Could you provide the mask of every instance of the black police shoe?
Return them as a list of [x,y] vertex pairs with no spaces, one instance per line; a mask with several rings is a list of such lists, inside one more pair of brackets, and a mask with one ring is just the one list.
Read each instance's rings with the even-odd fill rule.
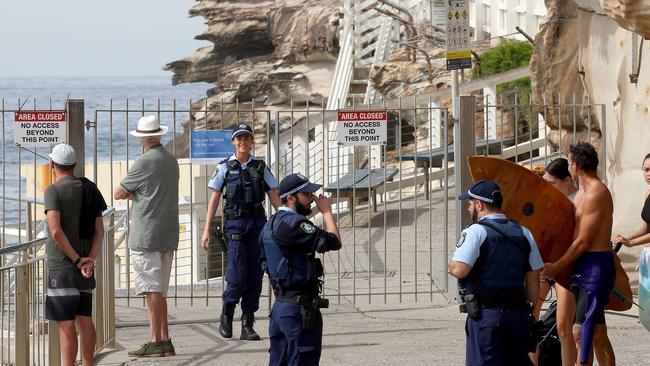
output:
[[224,303],[223,305],[222,312],[220,318],[219,332],[222,337],[227,338],[232,338],[232,327],[236,303]]
[[241,319],[242,323],[242,327],[240,339],[245,340],[252,341],[259,340],[262,338],[256,332],[253,327],[255,321],[254,314],[250,313],[244,313]]

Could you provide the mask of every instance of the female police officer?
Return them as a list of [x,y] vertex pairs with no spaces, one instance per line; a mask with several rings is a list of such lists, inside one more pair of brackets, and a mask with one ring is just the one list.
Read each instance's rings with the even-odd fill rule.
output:
[[449,267],[451,274],[459,279],[459,289],[465,306],[460,310],[468,313],[466,328],[467,339],[466,354],[466,366],[488,365],[519,366],[533,365],[527,354],[532,348],[530,334],[531,319],[530,308],[526,300],[533,302],[538,297],[540,270],[543,263],[534,238],[528,229],[509,219],[500,211],[503,200],[502,194],[498,186],[490,181],[478,181],[466,193],[459,196],[459,200],[469,200],[468,209],[474,223],[463,230]]
[[224,234],[227,241],[228,259],[226,274],[227,287],[223,295],[223,306],[220,320],[219,333],[225,338],[231,338],[235,306],[241,298],[242,318],[242,329],[240,339],[247,340],[259,340],[260,338],[253,328],[255,311],[259,309],[259,298],[261,293],[263,273],[259,265],[260,251],[258,240],[261,229],[266,221],[265,211],[263,205],[266,193],[275,209],[280,205],[280,200],[276,191],[277,183],[263,161],[256,159],[250,154],[253,143],[253,131],[248,125],[240,124],[234,130],[231,138],[236,151],[231,157],[220,162],[208,184],[212,192],[207,209],[204,231],[201,241],[202,247],[207,250],[210,238],[210,232],[220,197],[225,189],[224,217],[226,221],[224,227]]
[[[327,307],[327,301],[318,297],[322,286],[323,266],[315,254],[341,248],[340,236],[331,209],[329,200],[322,195],[317,197],[312,194],[322,186],[308,182],[307,178],[299,174],[291,174],[282,180],[279,187],[282,204],[277,213],[271,217],[264,227],[260,240],[263,255],[262,266],[269,275],[276,299],[271,312],[269,328],[270,344],[270,366],[318,365],[322,346],[322,319],[319,308]],[[321,230],[305,217],[311,213],[310,205],[314,200],[322,216],[326,230]]]

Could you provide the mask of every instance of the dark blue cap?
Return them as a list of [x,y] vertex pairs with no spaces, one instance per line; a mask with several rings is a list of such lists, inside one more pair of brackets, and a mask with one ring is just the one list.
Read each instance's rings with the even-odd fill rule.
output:
[[501,191],[498,185],[491,181],[485,180],[481,180],[473,184],[467,192],[462,194],[457,197],[458,200],[463,200],[474,199],[478,200],[499,206],[503,203],[503,196]]
[[231,140],[238,136],[245,134],[247,134],[253,136],[253,131],[252,129],[249,125],[241,123],[243,124],[238,124],[234,129],[231,138]]
[[321,185],[315,184],[309,182],[308,178],[303,175],[298,173],[294,173],[287,176],[283,178],[279,185],[279,189],[280,199],[296,193],[312,193],[316,191],[321,188]]

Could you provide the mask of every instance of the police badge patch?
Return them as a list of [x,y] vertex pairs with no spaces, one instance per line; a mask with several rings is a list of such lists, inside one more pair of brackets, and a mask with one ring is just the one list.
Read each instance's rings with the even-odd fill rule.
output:
[[219,167],[217,167],[213,173],[210,178],[210,180],[214,179],[217,175],[219,170]]
[[300,228],[306,233],[309,234],[313,234],[316,230],[316,228],[311,224],[307,222],[303,222],[300,224]]
[[466,232],[462,232],[458,242],[457,241],[456,248],[460,248],[463,244],[465,240],[465,238],[467,234]]

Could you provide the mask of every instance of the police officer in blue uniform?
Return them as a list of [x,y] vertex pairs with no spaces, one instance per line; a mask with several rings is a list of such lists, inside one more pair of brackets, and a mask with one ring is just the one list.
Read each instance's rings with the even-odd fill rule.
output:
[[[330,201],[323,195],[317,197],[313,193],[320,189],[320,185],[310,183],[307,178],[299,174],[291,174],[281,181],[279,188],[282,205],[276,214],[272,216],[264,227],[259,241],[262,248],[262,266],[269,276],[276,299],[273,305],[269,323],[270,349],[270,366],[318,365],[321,353],[323,324],[320,309],[328,306],[327,300],[319,297],[322,286],[323,266],[316,254],[341,248],[340,235],[332,214]],[[311,205],[313,201],[322,215],[325,230],[318,228],[305,217],[311,213]]]
[[223,295],[223,305],[220,320],[219,333],[225,338],[231,338],[235,306],[241,299],[242,317],[242,328],[240,340],[259,340],[260,336],[254,330],[254,313],[259,309],[259,299],[262,288],[263,273],[259,264],[260,250],[258,239],[262,228],[266,222],[265,211],[263,205],[266,194],[275,208],[279,207],[280,201],[276,188],[278,184],[263,161],[256,159],[250,154],[253,143],[253,132],[250,126],[240,123],[234,130],[231,138],[236,151],[231,157],[220,162],[207,185],[212,191],[207,210],[204,231],[201,241],[202,247],[207,250],[210,240],[212,224],[221,195],[225,196],[224,213],[224,235],[227,242],[228,260],[225,278],[227,285]]
[[467,338],[466,353],[466,366],[491,365],[509,365],[516,366],[533,365],[527,353],[534,350],[535,342],[531,334],[531,304],[538,296],[540,271],[543,267],[543,262],[533,236],[528,229],[509,219],[500,211],[503,200],[502,194],[498,186],[490,181],[478,181],[465,193],[457,197],[461,200],[468,200],[468,210],[474,223],[462,231],[449,267],[451,274],[459,279],[459,290],[462,302],[461,312],[467,312],[466,331]]

